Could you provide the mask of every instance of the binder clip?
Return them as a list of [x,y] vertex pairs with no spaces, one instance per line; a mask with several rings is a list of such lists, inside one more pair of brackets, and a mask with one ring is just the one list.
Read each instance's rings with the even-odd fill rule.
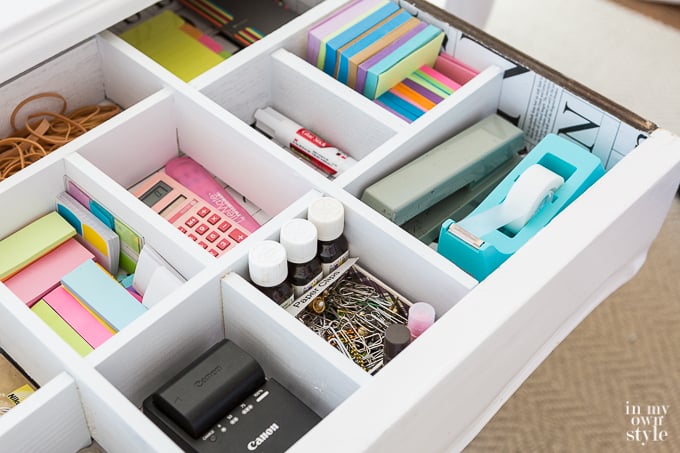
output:
[[560,212],[604,174],[604,168],[598,158],[569,140],[550,134],[543,139],[501,182],[478,207],[458,223],[448,218],[441,226],[437,251],[479,281],[483,280],[556,216]]

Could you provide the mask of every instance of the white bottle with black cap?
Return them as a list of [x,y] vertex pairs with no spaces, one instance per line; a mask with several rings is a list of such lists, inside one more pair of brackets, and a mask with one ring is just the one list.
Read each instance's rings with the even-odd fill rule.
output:
[[345,262],[349,256],[348,242],[343,234],[344,230],[344,208],[341,202],[332,197],[322,197],[313,201],[308,208],[308,220],[314,224],[317,229],[318,239],[318,253],[321,263],[323,275],[326,276]]
[[274,301],[285,308],[293,302],[294,296],[292,288],[287,280],[288,270],[288,265],[285,247],[279,243],[271,240],[266,240],[256,244],[250,249],[248,258],[249,272],[251,281],[257,288]]
[[288,280],[292,285],[295,298],[299,297],[308,291],[323,278],[321,263],[317,255],[317,232],[316,227],[312,223],[305,219],[293,219],[282,226],[280,234],[280,242],[285,247],[288,263]]

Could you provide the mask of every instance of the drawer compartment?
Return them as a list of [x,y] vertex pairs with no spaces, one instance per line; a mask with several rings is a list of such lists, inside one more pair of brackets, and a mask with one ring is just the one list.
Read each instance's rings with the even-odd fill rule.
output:
[[50,451],[56,452],[71,453],[90,444],[91,440],[75,381],[65,373],[60,373],[17,406],[0,418],[0,437],[2,437],[3,447],[9,451],[41,451],[49,444]]
[[[0,110],[0,136],[5,137],[12,131],[9,119],[13,109],[24,99],[41,92],[55,92],[63,96],[68,103],[67,112],[88,105],[110,101],[126,109],[161,88],[162,84],[158,79],[130,60],[120,48],[99,37],[94,37],[50,59],[18,77],[5,83],[0,86],[0,96],[3,100]],[[54,103],[51,99],[48,103],[33,102],[20,111],[16,121],[17,127],[23,127],[25,114],[37,110],[57,110]]]

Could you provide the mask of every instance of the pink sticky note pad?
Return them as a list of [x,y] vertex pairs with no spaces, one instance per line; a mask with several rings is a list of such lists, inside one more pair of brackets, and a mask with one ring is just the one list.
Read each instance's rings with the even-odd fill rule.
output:
[[440,72],[449,78],[461,85],[466,83],[477,75],[478,71],[475,70],[462,62],[447,54],[441,53],[437,58],[435,62],[434,69]]
[[94,348],[98,347],[114,334],[103,325],[84,307],[70,294],[61,286],[58,286],[43,298],[48,305],[56,312],[89,344]]
[[130,287],[126,288],[126,289],[137,301],[141,303],[143,302],[143,298],[134,288]]
[[422,65],[419,69],[424,73],[428,75],[444,85],[450,88],[455,91],[461,87],[461,85],[447,76],[440,72],[426,65]]
[[59,284],[62,277],[86,261],[94,258],[93,254],[74,239],[69,239],[63,244],[32,263],[10,278],[5,283],[16,295],[30,307]]

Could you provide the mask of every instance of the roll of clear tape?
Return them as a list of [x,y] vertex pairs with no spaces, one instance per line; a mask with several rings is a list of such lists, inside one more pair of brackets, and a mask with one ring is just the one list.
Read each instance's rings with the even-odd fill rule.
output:
[[519,232],[545,203],[550,201],[554,193],[564,182],[563,178],[540,164],[533,164],[526,169],[512,185],[506,197],[500,204],[480,213],[467,217],[456,225],[461,228],[479,237],[483,236],[502,227],[514,234]]

